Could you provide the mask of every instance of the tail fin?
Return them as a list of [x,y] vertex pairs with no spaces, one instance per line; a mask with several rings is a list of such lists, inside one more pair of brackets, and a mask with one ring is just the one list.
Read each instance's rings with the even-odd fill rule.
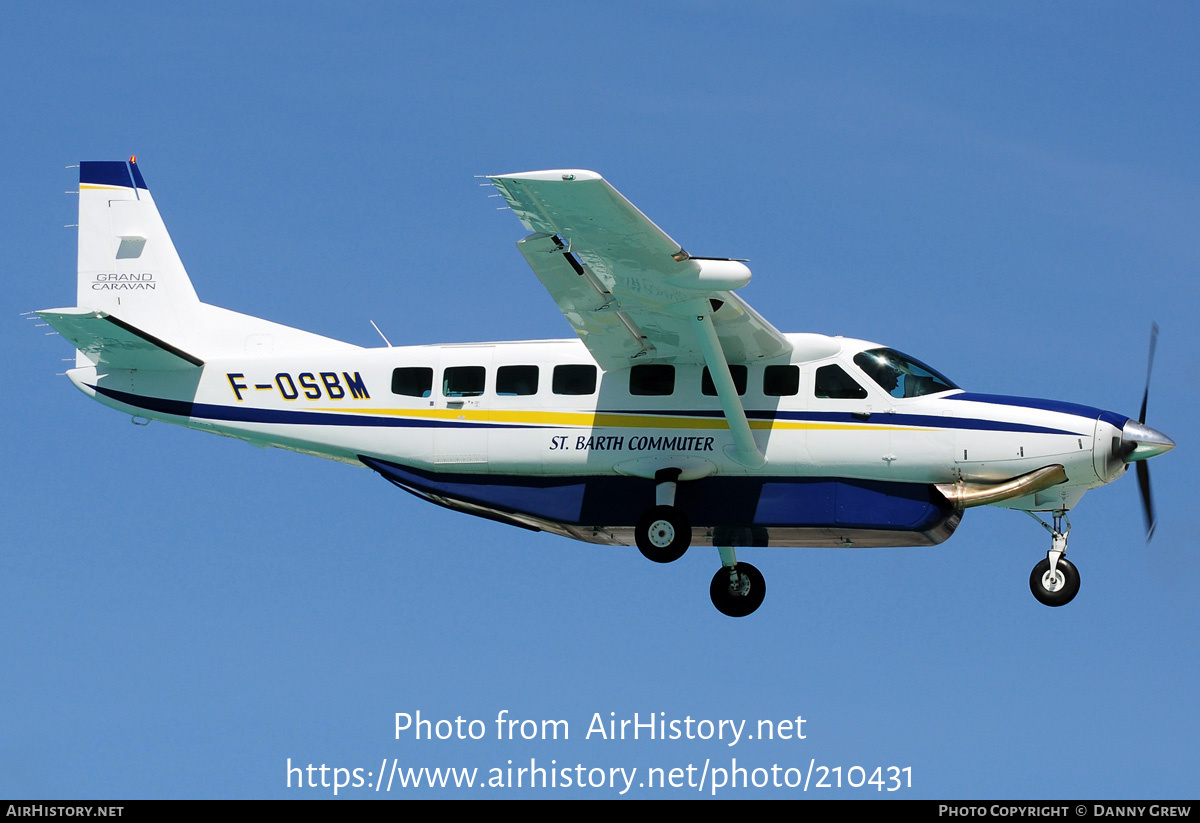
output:
[[[80,168],[77,306],[107,313],[158,338],[179,340],[180,334],[196,328],[199,300],[133,157],[128,161],[81,162]],[[190,341],[179,341],[186,347]]]
[[305,353],[357,348],[351,344],[200,302],[133,157],[128,161],[81,162],[80,167],[77,307],[48,310],[40,314],[78,347],[77,366],[103,365],[126,369],[184,369],[196,367],[209,360],[232,356]]

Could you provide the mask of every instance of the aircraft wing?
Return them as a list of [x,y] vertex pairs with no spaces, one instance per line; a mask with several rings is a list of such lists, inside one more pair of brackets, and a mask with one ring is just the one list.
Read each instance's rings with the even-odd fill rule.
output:
[[531,235],[518,242],[518,247],[602,369],[622,369],[639,362],[706,363],[691,322],[699,300],[713,308],[712,321],[728,363],[742,364],[787,353],[791,347],[782,334],[731,291],[749,282],[750,270],[738,261],[693,258],[594,171],[552,170],[489,177]]

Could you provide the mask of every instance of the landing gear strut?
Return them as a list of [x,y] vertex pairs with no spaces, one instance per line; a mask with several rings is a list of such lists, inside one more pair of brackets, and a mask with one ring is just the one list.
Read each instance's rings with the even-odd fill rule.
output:
[[[1044,605],[1055,607],[1064,605],[1070,602],[1078,592],[1080,585],[1080,576],[1075,566],[1063,556],[1067,547],[1067,537],[1071,528],[1069,519],[1064,511],[1055,511],[1053,528],[1031,512],[1029,513],[1052,534],[1052,545],[1047,557],[1034,566],[1030,578],[1030,588],[1035,598]],[[1066,531],[1062,531],[1062,524],[1065,519]]]
[[763,602],[765,595],[765,579],[759,570],[751,564],[737,562],[734,549],[721,547],[720,550],[723,566],[714,576],[710,585],[710,596],[715,607],[722,613],[731,617],[742,617],[753,613]]
[[654,562],[667,563],[677,560],[686,552],[691,540],[691,525],[685,514],[674,505],[677,480],[681,473],[680,469],[664,469],[656,473],[656,505],[643,514],[635,526],[635,542],[643,555]]
[[[668,563],[677,560],[685,553],[690,544],[692,534],[690,520],[675,504],[675,493],[682,470],[677,468],[656,471],[656,505],[645,512],[639,519],[635,527],[635,541],[641,553],[653,562]],[[753,565],[738,562],[734,548],[721,546],[719,550],[723,567],[714,575],[710,587],[710,596],[715,607],[723,614],[733,617],[742,617],[753,613],[763,602],[765,595],[765,581],[762,574]]]

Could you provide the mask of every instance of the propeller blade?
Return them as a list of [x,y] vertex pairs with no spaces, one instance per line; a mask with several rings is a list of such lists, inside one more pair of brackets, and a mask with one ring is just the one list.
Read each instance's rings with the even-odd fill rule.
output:
[[[1152,539],[1156,526],[1156,517],[1151,490],[1148,463],[1146,459],[1137,461],[1137,477],[1142,501],[1144,517],[1147,533],[1145,538],[1148,545]],[[1147,409],[1149,388],[1159,328],[1156,322],[1153,322],[1151,332],[1146,381],[1140,413],[1139,422],[1145,424]],[[1158,435],[1158,438],[1148,437],[1152,440],[1157,439],[1170,440],[1151,429],[1142,433]],[[1171,443],[1167,450],[1175,444]]]
[[1148,462],[1143,460],[1137,463],[1137,477],[1142,500],[1147,532],[1146,541],[1149,545],[1156,527],[1156,518],[1151,491],[1148,466]]
[[[1140,413],[1139,422],[1145,423],[1146,419],[1147,404],[1149,387],[1159,329],[1156,322],[1152,324],[1147,372],[1144,394]],[[1146,488],[1148,488],[1148,479]]]

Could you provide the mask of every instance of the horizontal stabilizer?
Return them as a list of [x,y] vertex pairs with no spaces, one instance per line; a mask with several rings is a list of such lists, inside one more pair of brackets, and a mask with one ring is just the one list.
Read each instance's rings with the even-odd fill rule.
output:
[[204,365],[202,360],[105,312],[82,308],[64,308],[36,312],[97,366],[119,369],[160,370],[178,370],[196,368]]

